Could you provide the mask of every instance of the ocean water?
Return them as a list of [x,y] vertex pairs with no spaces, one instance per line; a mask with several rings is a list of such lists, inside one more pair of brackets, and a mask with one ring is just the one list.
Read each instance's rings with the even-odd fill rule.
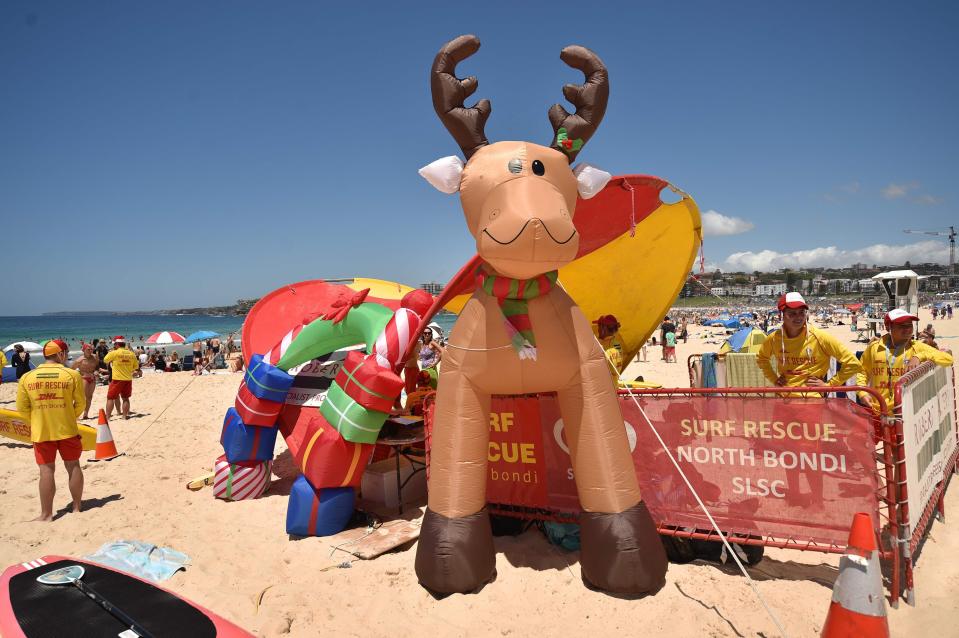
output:
[[41,344],[48,339],[61,338],[67,342],[72,350],[80,350],[80,341],[90,341],[95,338],[111,338],[117,335],[124,335],[132,345],[138,345],[141,336],[145,339],[154,333],[167,330],[181,333],[184,337],[199,330],[208,330],[220,333],[224,336],[241,330],[244,318],[240,316],[217,316],[195,315],[183,316],[165,315],[103,316],[77,315],[0,317],[0,347],[4,348],[9,344],[18,341],[33,341]]
[[[145,339],[154,333],[166,330],[179,332],[185,336],[200,330],[208,330],[218,332],[225,337],[234,332],[239,336],[245,317],[196,315],[183,316],[167,315],[103,316],[76,315],[0,317],[0,349],[17,341],[32,341],[41,344],[48,339],[61,338],[68,342],[71,350],[79,351],[81,342],[99,338],[111,339],[117,335],[124,335],[132,346],[139,345],[141,336]],[[457,317],[448,313],[442,313],[433,318],[448,334]]]

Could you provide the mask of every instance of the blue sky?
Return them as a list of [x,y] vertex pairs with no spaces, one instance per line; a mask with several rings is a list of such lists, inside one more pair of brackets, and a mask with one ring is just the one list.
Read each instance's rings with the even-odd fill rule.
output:
[[437,48],[457,34],[477,33],[484,45],[458,72],[475,75],[494,108],[486,129],[491,140],[526,139],[547,144],[551,131],[545,112],[562,97],[561,85],[582,79],[557,58],[562,46],[578,43],[596,50],[610,68],[611,96],[606,119],[580,158],[614,172],[661,175],[693,195],[709,220],[705,251],[708,263],[745,269],[948,258],[944,241],[901,233],[904,228],[936,229],[957,221],[959,5],[921,2],[407,3],[229,2],[99,3],[13,1],[0,4],[0,208],[7,252],[0,280],[10,304],[0,314],[28,314],[52,310],[142,309],[227,303],[303,279],[363,275],[411,283],[447,280],[474,251],[456,199],[433,190],[415,171],[438,157],[460,152],[432,111],[427,72]]

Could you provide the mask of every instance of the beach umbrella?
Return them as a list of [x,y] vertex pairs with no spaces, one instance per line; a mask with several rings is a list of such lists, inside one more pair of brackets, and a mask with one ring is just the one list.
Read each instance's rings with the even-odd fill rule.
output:
[[192,333],[184,339],[186,342],[191,343],[197,341],[204,341],[215,337],[219,337],[221,335],[219,333],[207,330],[201,330]]
[[178,344],[186,342],[184,336],[179,333],[171,331],[164,331],[162,332],[155,333],[146,340],[146,344],[157,345],[162,345]]

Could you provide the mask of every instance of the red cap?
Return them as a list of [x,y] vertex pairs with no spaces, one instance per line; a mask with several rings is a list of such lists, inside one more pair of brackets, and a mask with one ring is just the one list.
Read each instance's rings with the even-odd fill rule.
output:
[[123,335],[118,335],[113,338],[113,342],[116,343],[125,343],[126,341]]
[[620,325],[616,317],[610,314],[611,315],[602,315],[596,320],[592,322],[593,324],[604,325],[613,325],[617,326]]
[[69,352],[69,347],[65,342],[59,339],[55,339],[46,342],[43,347],[43,351],[44,357],[51,357],[60,352]]
[[893,324],[909,323],[920,320],[918,316],[911,314],[901,309],[897,308],[885,313],[884,321],[887,328]]
[[800,293],[796,292],[788,292],[780,297],[777,304],[778,309],[782,311],[786,308],[808,308],[808,306]]

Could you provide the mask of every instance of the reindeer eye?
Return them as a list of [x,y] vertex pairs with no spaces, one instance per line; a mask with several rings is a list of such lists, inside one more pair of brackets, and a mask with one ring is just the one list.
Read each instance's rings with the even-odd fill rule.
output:
[[545,171],[545,167],[540,160],[534,160],[532,164],[532,172],[536,175],[540,176],[544,175]]
[[508,168],[511,173],[517,174],[521,173],[522,169],[522,160],[515,158],[510,160],[508,164]]

